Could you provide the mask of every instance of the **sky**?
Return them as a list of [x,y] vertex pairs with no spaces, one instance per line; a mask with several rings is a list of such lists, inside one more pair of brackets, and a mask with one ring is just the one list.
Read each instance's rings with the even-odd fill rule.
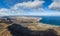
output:
[[6,16],[10,15],[8,16],[15,15],[26,15],[39,16],[60,16],[60,0],[0,0],[0,16]]

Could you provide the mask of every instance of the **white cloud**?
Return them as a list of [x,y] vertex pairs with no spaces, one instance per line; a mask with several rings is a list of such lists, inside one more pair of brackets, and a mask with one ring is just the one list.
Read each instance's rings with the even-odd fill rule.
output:
[[[44,16],[45,15],[45,16],[50,16],[51,15],[51,16],[54,15],[55,17],[56,13],[53,13],[53,12],[52,13],[51,12],[50,13],[42,8],[42,5],[43,5],[44,1],[41,0],[40,2],[39,0],[36,0],[32,2],[32,1],[29,1],[29,2],[22,2],[22,3],[18,3],[11,7],[10,9],[7,9],[7,8],[2,8],[0,9],[0,16],[8,16],[8,15],[39,15],[39,16],[42,16],[43,15]],[[51,6],[53,7],[54,6],[53,3],[48,7],[51,8]],[[26,8],[28,10],[29,9],[29,11],[25,11]],[[60,15],[59,13],[56,14]],[[55,3],[54,3],[55,4]],[[53,6],[52,5],[53,5]],[[31,11],[30,10],[31,10]],[[28,13],[29,12],[29,13]],[[48,12],[48,13],[47,13]]]
[[[5,12],[9,9],[4,8],[0,9],[0,13],[1,12]],[[5,11],[3,11],[3,10],[4,10]]]
[[20,15],[24,14],[24,11],[22,10],[14,10],[5,8],[1,8],[0,11],[0,16],[4,16],[15,15]]
[[50,6],[49,4],[49,8],[55,10],[60,10],[60,0],[54,0]]
[[55,2],[60,2],[60,0],[52,0]]
[[35,11],[42,10],[44,9],[40,9],[42,6],[44,2],[43,0],[33,0],[35,1],[30,1],[26,2],[18,3],[13,6],[9,9],[5,8],[1,8],[0,10],[0,14],[5,15],[22,15],[26,14],[26,11],[23,9],[27,9]]
[[17,9],[23,7],[21,8],[32,9],[41,8],[44,2],[45,1],[33,0],[35,1],[31,1],[19,3],[13,6],[13,9]]

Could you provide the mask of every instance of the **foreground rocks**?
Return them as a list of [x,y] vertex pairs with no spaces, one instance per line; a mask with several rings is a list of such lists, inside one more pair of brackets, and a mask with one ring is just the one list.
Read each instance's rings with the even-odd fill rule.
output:
[[41,31],[36,30],[38,31],[33,30],[29,30],[29,28],[21,26],[22,25],[16,24],[15,23],[11,25],[1,29],[0,32],[0,36],[57,36],[57,32],[53,29],[39,30]]
[[9,31],[10,31],[13,36],[57,36],[57,32],[53,29],[49,29],[42,31],[37,31],[29,30],[29,29],[25,27],[21,27],[23,26],[16,24],[14,24],[12,25],[8,27],[7,27]]

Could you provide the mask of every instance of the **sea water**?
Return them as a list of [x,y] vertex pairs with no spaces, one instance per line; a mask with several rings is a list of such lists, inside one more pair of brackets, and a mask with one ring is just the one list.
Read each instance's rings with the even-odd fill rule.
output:
[[43,19],[38,22],[42,23],[52,25],[58,25],[59,27],[60,23],[60,16],[34,16],[36,17],[41,18]]

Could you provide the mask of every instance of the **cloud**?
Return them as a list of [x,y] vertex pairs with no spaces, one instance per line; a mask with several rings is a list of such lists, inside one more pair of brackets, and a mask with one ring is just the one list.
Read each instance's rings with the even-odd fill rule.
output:
[[9,9],[3,8],[1,10],[0,8],[0,12],[5,12]]
[[35,1],[30,1],[26,2],[18,3],[11,7],[10,8],[10,9],[5,8],[1,8],[0,10],[0,14],[5,15],[24,15],[25,14],[26,15],[27,14],[26,10],[33,11],[34,12],[40,10],[44,10],[42,8],[44,1],[42,0],[33,0]]
[[55,2],[60,2],[60,0],[52,0]]
[[6,16],[17,15],[21,15],[25,13],[23,10],[14,10],[5,8],[1,8],[0,11],[0,16]]
[[23,8],[24,9],[32,9],[41,8],[44,2],[45,1],[34,0],[35,1],[31,1],[19,3],[13,6],[13,9]]
[[[17,15],[34,15],[45,16],[43,15],[47,16],[51,16],[54,15],[55,17],[56,13],[51,12],[53,13],[50,12],[50,14],[48,10],[47,12],[46,10],[42,8],[44,1],[42,0],[38,1],[40,0],[33,0],[35,1],[30,1],[26,2],[18,3],[11,7],[10,8],[10,9],[5,8],[1,8],[0,11],[0,16],[4,16]],[[48,7],[51,7],[52,3],[51,5]],[[59,13],[56,14],[60,15]],[[53,4],[52,8],[54,6]],[[54,2],[54,4],[55,4],[55,3]]]
[[58,10],[60,10],[60,0],[54,0],[50,6],[49,4],[49,9]]

